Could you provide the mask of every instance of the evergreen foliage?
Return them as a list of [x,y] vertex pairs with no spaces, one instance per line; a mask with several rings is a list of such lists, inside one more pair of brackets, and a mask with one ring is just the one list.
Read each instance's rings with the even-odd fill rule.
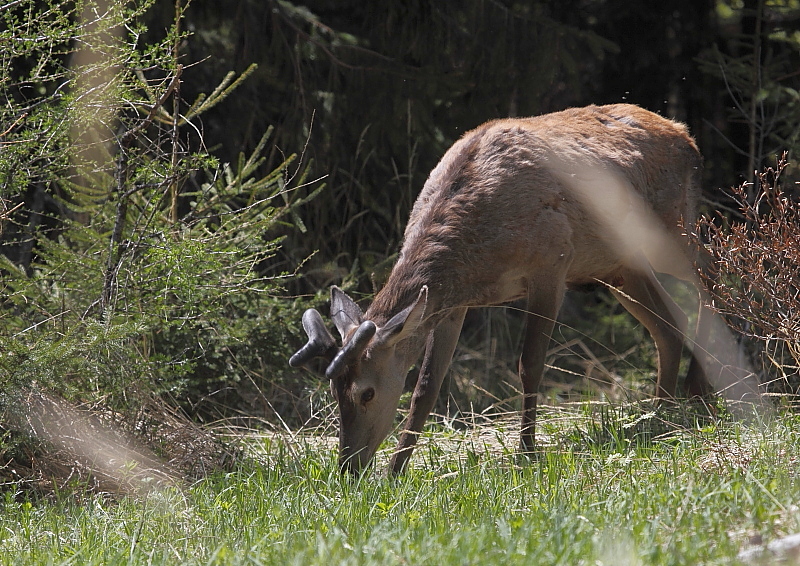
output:
[[[229,73],[211,93],[186,106],[180,94],[181,81],[192,69],[182,64],[180,3],[172,26],[161,43],[141,44],[142,16],[153,4],[152,0],[126,4],[89,0],[75,4],[52,0],[44,5],[15,1],[1,13],[5,24],[4,42],[13,48],[3,53],[4,133],[0,141],[0,185],[5,206],[0,315],[0,385],[4,427],[18,428],[24,421],[26,395],[36,390],[115,413],[131,430],[136,427],[140,407],[157,395],[205,417],[211,412],[197,410],[200,399],[243,381],[257,381],[262,386],[282,376],[289,340],[301,312],[293,301],[277,297],[287,274],[268,267],[281,244],[274,227],[291,223],[297,208],[315,196],[323,187],[309,178],[307,165],[293,153],[265,174],[260,171],[273,130],[268,130],[250,154],[240,154],[235,164],[221,163],[204,144],[199,116],[225,99],[249,75]],[[42,207],[12,210],[33,190]]]

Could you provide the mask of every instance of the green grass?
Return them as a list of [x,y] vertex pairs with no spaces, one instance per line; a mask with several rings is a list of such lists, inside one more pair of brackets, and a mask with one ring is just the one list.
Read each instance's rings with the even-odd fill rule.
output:
[[[800,500],[800,482],[796,481],[800,419],[792,414],[745,423],[702,420],[693,427],[675,425],[675,416],[631,407],[582,406],[543,411],[541,427],[550,437],[537,460],[524,463],[510,448],[517,440],[507,421],[460,432],[440,427],[430,432],[412,460],[414,466],[403,478],[386,479],[379,469],[356,481],[339,476],[334,451],[318,439],[272,437],[256,441],[264,456],[233,473],[212,477],[181,489],[169,488],[138,498],[77,497],[76,491],[51,498],[27,499],[22,492],[8,489],[0,502],[0,564],[562,564],[613,565],[638,564],[731,564],[753,536],[766,541],[799,530],[795,501]],[[379,465],[386,465],[387,451],[379,454]]]

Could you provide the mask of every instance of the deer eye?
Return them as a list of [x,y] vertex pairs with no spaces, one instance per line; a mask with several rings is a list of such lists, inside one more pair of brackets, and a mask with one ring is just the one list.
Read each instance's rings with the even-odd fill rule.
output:
[[372,400],[375,396],[375,392],[373,388],[369,388],[363,392],[361,396],[361,404],[365,404]]

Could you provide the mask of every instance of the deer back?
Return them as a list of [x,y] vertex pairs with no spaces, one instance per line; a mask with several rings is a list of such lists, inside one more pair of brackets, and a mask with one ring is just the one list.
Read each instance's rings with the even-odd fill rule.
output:
[[430,175],[412,210],[397,265],[365,316],[379,323],[403,306],[410,303],[423,284],[431,289],[429,315],[454,306],[472,306],[502,303],[523,296],[525,283],[566,257],[571,263],[566,282],[576,286],[600,280],[613,280],[615,273],[630,257],[641,251],[658,271],[670,272],[672,263],[659,257],[664,250],[657,242],[647,249],[631,224],[654,221],[677,238],[681,219],[689,225],[694,221],[702,158],[684,126],[630,104],[579,108],[532,118],[495,120],[467,133],[451,147]]

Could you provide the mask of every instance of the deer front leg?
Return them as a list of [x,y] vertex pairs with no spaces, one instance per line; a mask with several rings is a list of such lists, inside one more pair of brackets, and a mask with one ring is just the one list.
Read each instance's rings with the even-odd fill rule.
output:
[[430,333],[426,342],[425,354],[413,395],[409,414],[405,423],[396,451],[392,457],[389,470],[394,475],[401,473],[410,457],[422,429],[436,401],[443,379],[452,359],[467,309],[461,308],[454,310]]
[[564,285],[560,284],[551,288],[538,288],[529,290],[528,309],[523,347],[519,363],[519,376],[522,383],[523,395],[523,404],[521,421],[520,450],[523,454],[533,452],[535,447],[535,426],[538,392],[544,369],[545,359],[556,317],[564,296]]

